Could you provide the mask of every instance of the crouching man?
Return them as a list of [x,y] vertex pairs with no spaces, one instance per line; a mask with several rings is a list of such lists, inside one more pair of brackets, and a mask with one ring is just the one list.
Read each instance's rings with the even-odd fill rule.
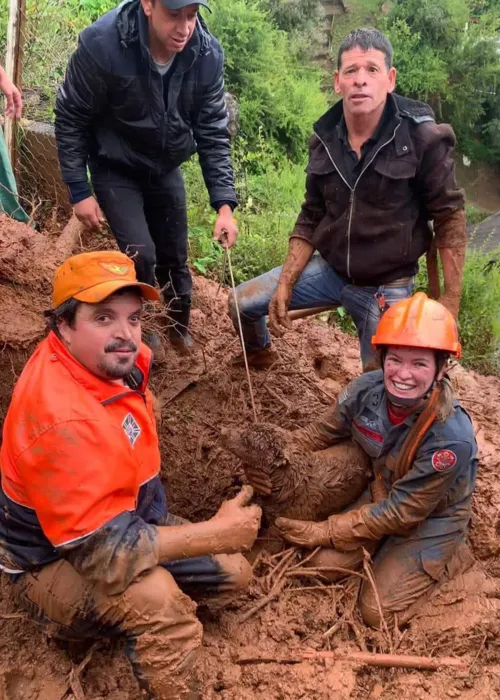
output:
[[160,455],[151,394],[147,387],[152,353],[141,341],[141,300],[159,298],[155,288],[137,282],[133,262],[122,253],[101,251],[73,256],[57,270],[53,290],[53,311],[49,313],[50,332],[29,360],[17,384],[4,425],[1,453],[0,566],[10,577],[15,597],[52,634],[67,638],[122,635],[127,639],[127,652],[141,686],[154,698],[181,698],[188,692],[194,652],[201,645],[202,627],[195,614],[196,605],[191,598],[230,597],[247,586],[252,571],[240,551],[248,549],[255,541],[261,514],[257,505],[248,505],[253,490],[247,486],[233,499],[222,504],[216,515],[206,522],[191,524],[167,513],[166,497],[159,477]]
[[[477,448],[470,418],[453,397],[446,371],[449,356],[460,357],[461,349],[453,316],[444,306],[419,292],[414,297],[396,302],[382,317],[372,342],[380,352],[383,369],[367,373],[351,382],[339,397],[335,406],[324,418],[296,432],[296,439],[314,450],[323,449],[351,435],[373,460],[374,478],[370,489],[347,509],[323,522],[308,522],[279,518],[276,523],[285,539],[293,544],[309,548],[322,547],[308,564],[326,569],[325,575],[333,581],[344,575],[341,570],[357,568],[363,561],[363,548],[372,555],[375,580],[385,621],[389,625],[406,623],[439,584],[465,568],[470,553],[463,545],[471,514],[471,498],[476,479]],[[379,627],[380,614],[373,588],[367,580],[361,589],[360,606],[365,623]]]

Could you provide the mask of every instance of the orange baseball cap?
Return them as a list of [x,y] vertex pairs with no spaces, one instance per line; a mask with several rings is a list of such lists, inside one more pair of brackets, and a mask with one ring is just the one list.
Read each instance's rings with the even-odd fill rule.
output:
[[152,286],[137,281],[134,263],[131,258],[118,251],[97,251],[75,255],[69,258],[56,270],[53,287],[53,304],[55,309],[68,299],[73,298],[86,303],[99,303],[120,289],[129,286],[139,287],[143,298],[155,301],[160,299],[160,292]]

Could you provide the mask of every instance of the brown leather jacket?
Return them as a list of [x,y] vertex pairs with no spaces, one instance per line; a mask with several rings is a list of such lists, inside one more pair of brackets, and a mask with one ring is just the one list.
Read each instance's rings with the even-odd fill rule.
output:
[[352,187],[348,184],[337,127],[343,115],[342,102],[336,104],[316,122],[314,134],[310,143],[310,156],[307,168],[305,200],[291,236],[306,239],[341,276],[358,285],[375,286],[416,274],[419,257],[428,251],[433,238],[430,222],[445,219],[465,206],[464,193],[456,185],[453,155],[456,140],[451,125],[435,123],[432,110],[428,105],[389,94],[384,126],[378,141],[367,155],[363,169]]

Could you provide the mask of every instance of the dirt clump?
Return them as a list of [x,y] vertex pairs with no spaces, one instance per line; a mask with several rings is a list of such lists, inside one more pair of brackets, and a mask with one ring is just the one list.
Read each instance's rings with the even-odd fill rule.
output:
[[[362,578],[350,575],[343,583],[329,584],[319,571],[311,570],[292,547],[271,555],[263,550],[254,562],[254,578],[248,595],[222,611],[198,610],[206,632],[198,669],[200,696],[207,700],[300,700],[362,699],[407,700],[458,697],[468,700],[498,700],[500,689],[500,620],[498,608],[499,563],[500,463],[500,379],[483,377],[457,367],[453,373],[459,398],[475,423],[481,454],[469,541],[477,561],[474,570],[438,592],[406,630],[389,629],[389,635],[364,627],[356,605]],[[227,314],[227,291],[214,282],[196,276],[191,328],[199,349],[196,358],[181,358],[167,345],[165,363],[156,368],[151,383],[162,405],[161,443],[164,481],[173,513],[198,521],[213,516],[222,499],[235,493],[246,480],[241,460],[222,446],[221,430],[250,431],[253,421],[246,372],[230,363],[240,348]],[[138,700],[140,693],[119,641],[65,645],[47,637],[12,601],[9,580],[3,574],[0,590],[0,697],[4,700],[52,700],[82,698],[77,680],[89,700]],[[357,340],[326,324],[310,319],[296,322],[292,331],[274,342],[280,360],[268,371],[251,371],[258,421],[290,432],[317,417],[335,400],[337,393],[361,371]],[[0,292],[8,305],[21,296],[25,306],[18,307],[19,323],[33,331],[13,334],[6,318],[0,331],[5,348],[0,357],[4,383],[0,406],[3,412],[14,382],[35,343],[43,336],[43,322],[35,328],[35,316],[49,300],[47,283],[30,280],[22,262],[15,280],[9,278],[12,259],[6,254],[4,268],[0,250]],[[340,661],[306,661],[292,665],[279,662],[307,648],[346,651],[376,651],[437,656],[461,656],[467,663],[463,672],[442,669],[436,673],[368,668]],[[238,660],[249,652],[276,658],[276,662],[241,665]],[[34,260],[34,245],[16,249]],[[105,239],[99,245],[111,247]]]

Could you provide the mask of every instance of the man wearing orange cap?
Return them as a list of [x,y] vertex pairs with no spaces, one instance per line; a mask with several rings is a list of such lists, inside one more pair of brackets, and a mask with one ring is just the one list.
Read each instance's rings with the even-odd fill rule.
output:
[[157,289],[137,281],[132,260],[122,253],[101,251],[73,256],[56,271],[48,337],[40,343],[18,380],[4,424],[1,452],[0,527],[0,568],[10,576],[17,601],[57,637],[75,638],[123,634],[127,639],[127,651],[141,686],[154,698],[184,698],[195,650],[201,645],[202,627],[195,615],[196,604],[188,597],[231,596],[248,585],[251,569],[240,552],[253,545],[260,521],[260,508],[249,504],[253,489],[246,487],[233,499],[224,503],[210,521],[192,524],[169,515],[160,475],[160,455],[151,394],[147,387],[152,353],[141,341],[141,300],[158,298]]
[[[373,460],[374,479],[370,488],[344,512],[319,523],[279,518],[276,523],[286,541],[307,548],[321,547],[308,564],[323,569],[330,580],[342,577],[342,569],[354,569],[363,562],[363,548],[373,556],[373,571],[381,606],[380,610],[372,584],[363,582],[359,605],[365,622],[373,626],[381,625],[380,611],[389,626],[407,622],[438,585],[465,565],[467,550],[463,545],[471,514],[471,496],[476,482],[477,448],[470,418],[453,397],[446,373],[449,356],[460,357],[461,349],[453,316],[444,306],[419,292],[414,297],[397,302],[382,317],[372,343],[379,352],[383,369],[366,373],[350,383],[323,418],[295,432],[295,441],[311,450],[320,450],[347,438],[353,438]],[[246,475],[258,491],[270,495],[273,484],[261,475]]]

